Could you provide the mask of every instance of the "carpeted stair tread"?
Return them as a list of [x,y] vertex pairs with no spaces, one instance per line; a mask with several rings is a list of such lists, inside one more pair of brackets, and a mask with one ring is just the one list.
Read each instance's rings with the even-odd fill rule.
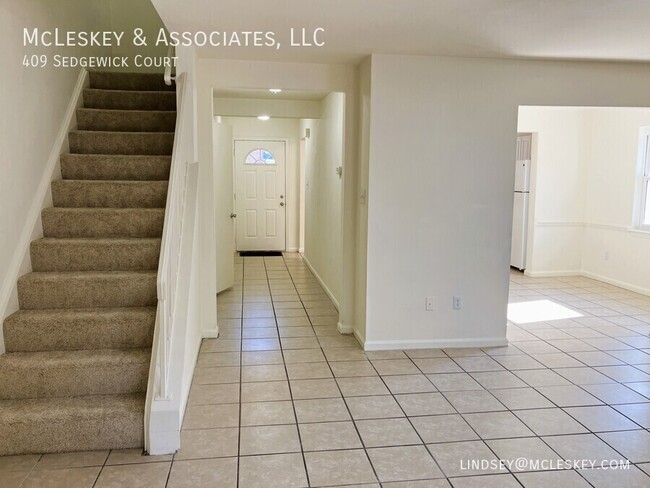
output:
[[175,85],[166,85],[163,76],[158,73],[134,73],[89,71],[89,78],[90,88],[112,90],[161,91],[175,91]]
[[20,277],[18,281],[18,297],[21,309],[104,308],[137,307],[154,306],[157,302],[156,277],[157,271],[110,271],[96,272],[33,272]]
[[140,270],[157,270],[161,243],[160,238],[42,238],[31,243],[30,250],[32,269],[37,272],[64,271],[117,271]]
[[51,184],[54,207],[92,208],[164,208],[166,204],[168,181],[112,181],[90,180],[54,180]]
[[155,155],[171,155],[173,147],[174,132],[131,132],[109,131],[94,131],[74,130],[69,133],[69,144],[71,153],[84,154]]
[[146,209],[138,208],[120,209],[98,208],[47,208],[42,211],[43,232],[45,237],[162,237],[165,209],[161,208]]
[[144,91],[122,90],[110,90],[89,88],[84,90],[83,98],[84,100],[84,108],[110,109],[119,110],[176,110],[176,93],[172,91]]
[[124,394],[144,392],[146,388],[151,353],[151,349],[131,349],[127,350],[110,349],[104,350],[56,351],[6,353],[0,357],[0,399],[72,397],[105,394]]
[[175,127],[176,115],[176,111],[130,110],[117,110],[101,109],[81,108],[77,110],[77,119],[78,129],[82,130],[105,131],[159,132],[173,132]]
[[63,154],[61,158],[61,170],[63,179],[86,180],[124,180],[149,181],[168,180],[170,171],[171,157],[156,155],[108,155],[86,154]]
[[8,352],[19,352],[104,349],[134,349],[151,347],[157,307],[132,307],[129,308],[19,310],[4,320],[4,333],[5,345]]
[[0,455],[11,455],[33,453],[47,453],[143,447],[143,433],[145,396],[141,393],[125,395],[108,395],[67,398],[28,399],[0,401]]

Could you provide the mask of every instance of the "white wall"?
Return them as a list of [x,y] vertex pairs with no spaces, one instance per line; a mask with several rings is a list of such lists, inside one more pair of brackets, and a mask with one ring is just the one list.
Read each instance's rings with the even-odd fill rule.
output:
[[534,168],[536,174],[534,214],[534,238],[531,244],[531,260],[527,272],[533,276],[584,274],[635,290],[650,294],[650,278],[645,270],[650,269],[650,235],[631,231],[634,206],[635,179],[640,127],[650,126],[650,109],[631,108],[521,107],[519,114],[519,131],[537,133],[537,155]]
[[[368,231],[366,348],[375,348],[505,344],[515,153],[518,105],[650,106],[650,66],[640,64],[530,61],[410,56],[374,55],[372,59]],[[425,312],[425,296],[435,296],[435,312]],[[452,296],[461,296],[462,310],[452,310]]]
[[[276,139],[288,139],[286,159],[286,250],[291,251],[298,251],[299,245],[299,216],[300,198],[299,150],[300,128],[300,120],[289,118],[274,118],[265,122],[253,117],[222,117],[222,123],[232,126],[233,130],[233,139],[259,138]],[[218,115],[221,106],[215,104],[215,111]]]
[[[0,265],[0,319],[18,309],[18,303],[15,289],[17,276],[31,270],[26,245],[30,239],[42,236],[40,221],[36,222],[36,232],[32,235],[33,222],[40,213],[39,187],[46,188],[51,174],[44,174],[49,159],[59,156],[51,153],[80,70],[55,68],[50,65],[44,68],[27,68],[22,65],[23,55],[43,52],[42,48],[23,48],[23,27],[37,27],[41,29],[88,30],[102,26],[103,7],[100,3],[80,0],[65,0],[54,2],[43,0],[28,0],[18,2],[3,2],[0,6],[0,39],[2,44],[0,64],[3,68],[3,79],[0,100],[2,111],[0,126],[0,148],[3,154],[0,163]],[[98,54],[104,51],[90,49],[68,48],[58,52],[70,55]],[[58,51],[51,49],[46,52],[50,55]],[[0,353],[4,350],[0,337]]]
[[311,137],[305,141],[306,160],[305,169],[305,243],[304,256],[312,270],[319,276],[338,308],[340,304],[342,288],[342,227],[343,223],[342,204],[342,179],[336,172],[336,168],[344,163],[344,126],[345,97],[344,93],[331,93],[321,101],[321,117],[319,121],[304,120],[302,134],[307,127],[311,130]]

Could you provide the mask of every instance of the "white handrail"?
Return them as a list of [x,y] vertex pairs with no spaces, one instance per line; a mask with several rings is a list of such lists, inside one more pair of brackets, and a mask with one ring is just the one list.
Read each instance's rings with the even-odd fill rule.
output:
[[[174,79],[176,78],[172,76],[172,69],[171,64],[169,61],[166,65],[164,73],[164,81],[166,85],[171,86]],[[174,58],[174,50],[175,50],[174,46],[170,45],[167,51],[167,59],[168,61]]]
[[[152,348],[152,352],[145,410],[145,449],[151,453],[151,436],[159,434],[161,411],[173,412],[179,409],[182,386],[182,366],[185,355],[185,336],[187,332],[187,318],[190,300],[190,283],[192,276],[192,253],[197,202],[198,164],[194,162],[193,142],[191,138],[191,113],[187,103],[189,86],[185,72],[177,77],[177,113],[166,206],[157,278],[157,294],[158,302]],[[164,421],[164,426],[170,422]]]

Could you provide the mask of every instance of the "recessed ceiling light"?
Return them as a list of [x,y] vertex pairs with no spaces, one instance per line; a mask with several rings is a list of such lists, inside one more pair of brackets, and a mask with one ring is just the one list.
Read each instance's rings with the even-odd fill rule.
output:
[[270,91],[269,92],[273,93],[274,94],[281,93],[282,91],[282,89],[276,88],[272,88],[268,90]]
[[270,120],[270,116],[268,115],[262,114],[264,115],[259,115],[257,118],[261,121],[266,121]]

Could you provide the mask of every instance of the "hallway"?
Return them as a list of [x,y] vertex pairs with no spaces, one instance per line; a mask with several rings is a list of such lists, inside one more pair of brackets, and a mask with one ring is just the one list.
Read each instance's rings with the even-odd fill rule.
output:
[[[545,300],[574,311],[573,318],[509,324],[510,346],[487,349],[426,350],[363,352],[353,337],[338,335],[336,310],[297,253],[282,257],[237,259],[237,286],[219,295],[220,339],[204,341],[185,418],[181,449],[175,456],[141,457],[137,451],[123,451],[0,458],[0,484],[4,487],[202,487],[319,487],[330,486],[399,487],[527,487],[649,486],[650,465],[650,405],[650,339],[650,298],[585,278],[530,279],[517,272],[511,275],[511,303],[537,303]],[[599,469],[539,471],[548,467],[521,466],[522,470],[468,469],[469,460],[524,459],[557,463],[563,460],[631,460],[630,470]]]

